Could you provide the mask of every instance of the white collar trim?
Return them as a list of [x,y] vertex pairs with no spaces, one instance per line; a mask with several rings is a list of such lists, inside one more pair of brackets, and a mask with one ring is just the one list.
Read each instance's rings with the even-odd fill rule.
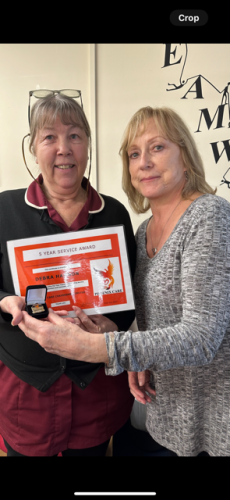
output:
[[[41,209],[47,209],[48,207],[46,205],[42,206],[38,206],[30,202],[29,201],[27,195],[28,187],[25,193],[25,200],[26,204],[34,208]],[[105,203],[105,202],[102,196],[98,193],[98,195],[101,201],[101,207],[98,209],[93,211],[89,211],[90,214],[93,214],[98,213],[104,209]]]
[[38,206],[34,204],[33,204],[30,202],[29,201],[27,197],[27,195],[28,187],[25,193],[25,200],[26,204],[32,207],[39,209],[47,209],[47,208],[46,204],[45,206]]
[[103,210],[104,206],[105,206],[105,202],[102,196],[98,193],[97,193],[101,201],[101,207],[98,209],[94,211],[89,211],[90,214],[98,213]]

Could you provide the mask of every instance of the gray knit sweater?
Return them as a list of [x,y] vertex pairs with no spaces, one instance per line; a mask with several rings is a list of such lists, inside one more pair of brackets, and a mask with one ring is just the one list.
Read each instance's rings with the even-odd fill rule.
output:
[[124,370],[135,371],[150,370],[152,375],[152,384],[156,390],[156,397],[152,396],[152,402],[147,404],[147,414],[146,427],[152,437],[159,443],[175,452],[180,456],[195,456],[202,451],[206,451],[212,456],[230,456],[230,203],[221,197],[210,195],[203,195],[192,203],[180,219],[165,244],[156,256],[150,260],[146,251],[146,229],[148,220],[141,224],[136,235],[138,248],[137,263],[134,286],[138,332],[119,332],[105,334],[107,349],[110,361],[106,371],[107,375],[116,375]]

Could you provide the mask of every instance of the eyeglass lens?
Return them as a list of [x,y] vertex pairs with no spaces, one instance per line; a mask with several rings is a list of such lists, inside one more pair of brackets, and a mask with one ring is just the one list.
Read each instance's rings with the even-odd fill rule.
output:
[[44,89],[37,89],[39,90],[32,91],[32,95],[37,98],[41,98],[45,97],[49,95],[54,95],[52,94],[58,93],[74,98],[80,97],[80,92],[76,90],[70,89],[65,89],[58,91],[52,91]]
[[72,98],[80,98],[81,106],[83,110],[82,96],[81,98],[81,91],[73,89],[52,90],[42,89],[36,89],[38,90],[30,91],[29,94],[28,117],[29,124],[30,126],[30,100],[32,95],[36,98],[43,98],[48,96],[49,95],[55,95],[55,93],[62,94]]

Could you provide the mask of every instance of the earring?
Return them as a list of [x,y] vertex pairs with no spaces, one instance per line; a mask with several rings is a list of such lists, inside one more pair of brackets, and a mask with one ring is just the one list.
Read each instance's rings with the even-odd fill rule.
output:
[[188,179],[188,175],[187,171],[184,171],[186,182]]

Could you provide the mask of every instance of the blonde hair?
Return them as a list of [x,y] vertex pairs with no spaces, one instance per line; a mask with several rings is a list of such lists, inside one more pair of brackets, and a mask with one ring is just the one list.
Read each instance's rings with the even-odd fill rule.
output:
[[186,182],[182,194],[182,198],[187,199],[195,192],[198,191],[201,193],[215,194],[216,190],[212,189],[205,180],[205,173],[202,160],[197,148],[196,144],[188,128],[182,119],[174,110],[165,107],[155,108],[148,106],[140,109],[134,114],[125,130],[119,154],[121,155],[123,166],[122,183],[122,187],[127,196],[132,209],[139,214],[144,213],[150,208],[149,201],[134,188],[131,182],[131,178],[129,170],[129,164],[128,149],[136,137],[142,135],[146,129],[150,119],[154,119],[155,124],[167,139],[179,146],[181,153],[183,162],[186,169]]

